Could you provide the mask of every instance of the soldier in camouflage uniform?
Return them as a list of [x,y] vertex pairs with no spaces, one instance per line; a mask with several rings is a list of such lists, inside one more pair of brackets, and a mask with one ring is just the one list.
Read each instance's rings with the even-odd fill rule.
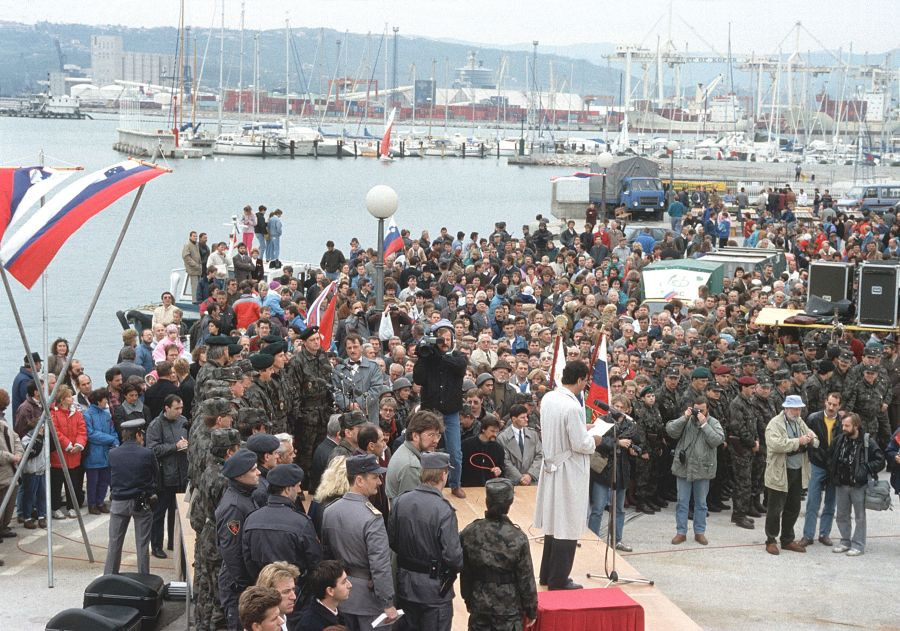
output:
[[407,419],[412,412],[412,408],[410,398],[412,387],[411,381],[405,377],[400,377],[393,382],[392,389],[397,406],[395,418],[399,432],[406,428]]
[[[267,383],[272,381],[274,356],[263,353],[257,353],[249,357],[253,367],[257,372],[250,387],[245,390],[243,400],[247,406],[263,410],[270,423],[277,415],[274,404],[269,393],[273,386]],[[273,423],[272,429],[273,433],[278,433]]]
[[841,392],[843,395],[843,390],[853,364],[853,354],[848,350],[842,350],[834,360],[835,369],[829,382],[828,387],[829,392]]
[[[670,366],[665,375],[663,385],[657,397],[656,404],[664,423],[679,417],[681,413],[678,406],[678,401],[680,394],[679,383],[681,379],[681,373],[678,366]],[[655,477],[657,481],[658,493],[655,503],[663,508],[667,506],[669,501],[675,501],[675,479],[671,473],[672,457],[671,449],[667,442],[669,437],[664,437],[662,453],[656,457]]]
[[[716,477],[710,481],[707,509],[711,512],[720,512],[729,508],[723,501],[723,490],[727,485],[731,474],[729,454],[724,441],[717,449],[717,462]],[[709,415],[718,420],[723,428],[727,427],[729,410],[728,403],[731,399],[725,397],[725,389],[717,383],[711,383],[707,387],[706,392]]]
[[759,449],[756,415],[752,400],[754,390],[758,382],[754,377],[743,376],[737,380],[741,390],[740,395],[730,403],[728,417],[729,422],[726,437],[731,452],[734,480],[732,522],[741,528],[754,529],[754,524],[748,515],[750,507],[752,457]]
[[761,517],[766,511],[760,499],[760,494],[765,492],[764,478],[766,466],[765,430],[769,422],[777,413],[771,399],[772,383],[766,378],[760,378],[758,382],[752,401],[753,407],[756,411],[756,427],[760,447],[753,456],[751,473],[752,479],[750,509],[747,514],[752,517]]
[[227,367],[230,361],[229,353],[227,348],[229,344],[237,343],[239,339],[221,335],[207,337],[203,345],[207,346],[206,363],[199,370],[195,379],[195,400],[198,401],[202,400],[202,395],[206,382],[213,377],[216,369]]
[[897,352],[897,348],[893,339],[885,339],[884,354],[881,364],[888,375],[889,381],[891,388],[891,401],[888,411],[889,420],[892,430],[896,429],[900,421],[900,353]]
[[283,340],[266,344],[260,352],[272,356],[273,360],[273,371],[271,379],[260,383],[268,395],[273,407],[272,415],[269,419],[273,433],[283,433],[289,431],[288,417],[291,405],[290,389],[291,384],[284,370],[288,360],[286,352],[287,346]]
[[665,427],[660,412],[656,405],[656,394],[653,386],[646,386],[641,391],[638,398],[633,405],[632,414],[634,418],[638,437],[636,442],[645,447],[642,455],[635,459],[635,487],[636,511],[651,515],[662,508],[656,504],[655,499],[658,493],[657,480],[654,474],[656,466],[655,460],[665,447],[664,437]]
[[828,386],[829,381],[834,371],[834,364],[829,360],[823,358],[818,364],[814,374],[809,377],[804,384],[803,389],[803,399],[806,404],[808,413],[821,412],[824,408],[825,399],[829,391]]
[[469,613],[468,631],[522,631],[524,618],[529,626],[537,617],[537,593],[528,538],[507,516],[514,497],[513,484],[504,477],[487,481],[485,488],[487,510],[483,519],[478,519],[467,526],[460,535],[463,552],[463,568],[459,585]]
[[[714,382],[722,391],[722,398],[726,401],[722,404],[727,407],[727,402],[731,400],[739,394],[739,389],[733,377],[731,366],[723,364],[713,369],[714,378]],[[723,420],[723,416],[716,415],[710,408],[710,412],[716,419]]]
[[[803,398],[804,385],[811,373],[805,362],[795,362],[791,367],[791,382],[790,387],[785,396],[794,395]],[[805,410],[802,415],[805,416],[807,412]]]
[[679,399],[679,404],[678,408],[682,411],[674,418],[678,418],[685,409],[692,408],[695,399],[701,397],[705,397],[706,386],[711,376],[709,369],[702,367],[697,367],[691,373],[691,384],[683,393]]
[[240,447],[240,437],[235,429],[214,429],[211,433],[207,461],[196,490],[192,495],[190,510],[190,523],[196,533],[194,566],[195,628],[201,631],[213,631],[224,624],[225,618],[219,602],[218,577],[221,565],[221,559],[216,542],[215,509],[226,487],[226,480],[221,474],[222,463]]
[[863,379],[855,384],[849,391],[843,405],[843,409],[857,413],[860,417],[863,431],[869,433],[872,438],[878,441],[879,445],[885,448],[891,437],[890,425],[888,419],[887,410],[890,400],[891,392],[886,385],[878,382],[878,372],[880,366],[872,364],[865,364],[863,371]]
[[866,366],[873,366],[876,370],[877,376],[876,381],[879,391],[886,394],[890,389],[890,381],[886,371],[881,364],[881,352],[877,347],[871,346],[867,346],[864,351],[862,362],[852,367],[849,371],[843,386],[842,392],[845,400],[849,394],[863,379],[863,373]]
[[199,419],[193,423],[189,434],[187,454],[188,464],[188,475],[192,488],[198,488],[199,481],[204,469],[210,446],[211,431],[215,429],[224,429],[231,428],[234,420],[232,408],[228,400],[221,397],[213,397],[205,400],[197,406],[199,413]]
[[772,406],[776,409],[780,409],[786,397],[790,392],[792,385],[791,375],[789,370],[777,370],[772,378],[773,386],[771,389],[770,397]]
[[[332,367],[325,353],[321,348],[321,339],[316,326],[306,328],[298,337],[302,342],[300,350],[295,353],[288,364],[286,378],[291,390],[291,406],[290,415],[292,419],[291,431],[294,437],[294,446],[297,451],[296,462],[307,472],[311,470],[315,448],[325,439],[328,419],[333,409],[333,401],[330,390],[332,378]],[[304,482],[308,485],[309,475]]]

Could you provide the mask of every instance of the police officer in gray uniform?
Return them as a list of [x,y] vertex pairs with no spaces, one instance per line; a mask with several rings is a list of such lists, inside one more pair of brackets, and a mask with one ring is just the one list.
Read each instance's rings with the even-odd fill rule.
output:
[[419,486],[398,496],[394,501],[388,522],[388,531],[391,547],[397,553],[397,601],[406,614],[401,622],[409,629],[428,629],[436,631],[451,631],[454,593],[452,587],[463,560],[455,511],[442,492],[448,481],[450,459],[448,453],[426,452],[421,455],[422,467]]
[[322,531],[323,544],[328,555],[344,564],[352,585],[349,599],[341,604],[340,611],[346,619],[349,631],[361,631],[371,629],[372,622],[383,612],[389,621],[398,617],[394,604],[394,589],[389,542],[382,513],[369,502],[368,498],[376,493],[386,469],[380,467],[374,454],[352,456],[346,460],[348,478],[351,482],[350,489],[342,498],[329,505],[324,511]]
[[246,449],[240,449],[223,464],[222,473],[228,480],[228,486],[215,512],[218,549],[222,558],[222,565],[219,575],[219,595],[229,631],[240,631],[241,627],[238,615],[238,600],[244,589],[253,583],[253,579],[247,569],[242,550],[242,541],[244,525],[247,518],[256,508],[251,496],[257,485],[259,474],[256,464],[256,454]]
[[155,501],[159,475],[157,461],[152,452],[144,446],[144,419],[136,419],[121,423],[122,444],[109,452],[111,497],[108,553],[103,574],[119,574],[122,549],[129,523],[133,517],[135,524],[135,540],[139,573],[150,574],[149,549],[153,513],[152,506]]

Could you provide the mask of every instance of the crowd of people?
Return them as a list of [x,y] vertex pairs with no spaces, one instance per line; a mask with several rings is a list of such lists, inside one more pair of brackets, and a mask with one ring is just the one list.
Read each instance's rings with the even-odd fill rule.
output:
[[[280,210],[268,216],[266,249],[251,250],[260,215],[245,207],[242,240],[233,256],[223,242],[210,251],[204,234],[191,233],[183,252],[201,317],[189,325],[167,291],[144,331],[124,330],[122,350],[96,385],[89,374],[104,367],[83,366],[62,338],[50,345],[48,389],[61,380],[49,414],[65,455],[51,454],[51,488],[44,488],[43,431],[34,430],[41,415],[41,354],[26,359],[8,394],[1,391],[0,491],[6,491],[29,443],[33,443],[14,501],[0,525],[0,538],[14,536],[11,513],[26,530],[46,527],[45,493],[49,493],[54,520],[110,512],[110,543],[105,572],[119,572],[124,535],[133,520],[141,573],[172,549],[176,494],[187,491],[196,540],[193,578],[197,629],[364,629],[381,615],[411,629],[450,629],[456,576],[472,629],[517,628],[536,616],[536,588],[527,539],[507,517],[516,486],[538,486],[535,524],[545,532],[539,582],[553,589],[578,589],[569,576],[577,539],[586,526],[602,537],[604,513],[615,514],[615,548],[626,553],[625,509],[653,515],[675,502],[673,546],[686,542],[691,520],[695,543],[707,545],[707,513],[730,510],[734,527],[753,530],[764,515],[767,553],[802,552],[817,542],[854,557],[866,551],[865,492],[869,480],[887,465],[900,493],[900,355],[894,333],[760,327],[754,318],[766,306],[803,308],[810,261],[895,258],[898,224],[891,214],[851,219],[818,201],[812,222],[795,218],[796,196],[770,192],[754,207],[743,190],[734,198],[747,243],[786,252],[788,269],[738,269],[717,294],[703,286],[694,300],[671,300],[658,313],[642,303],[641,269],[654,260],[699,256],[733,240],[729,211],[717,194],[683,194],[671,203],[673,228],[659,243],[647,229],[630,243],[619,220],[588,214],[582,227],[571,220],[555,235],[542,217],[515,236],[499,221],[490,234],[402,231],[403,248],[385,262],[384,312],[376,310],[376,252],[353,238],[346,254],[329,241],[318,268],[301,275],[277,262]],[[583,403],[596,350],[604,335],[608,344],[609,415],[617,431],[591,434]],[[444,490],[461,499],[471,487],[484,487],[488,512],[461,532]],[[308,308],[332,281],[337,286],[334,329],[326,332],[307,324]],[[794,531],[806,495],[801,537]],[[830,539],[834,520],[841,538]]]

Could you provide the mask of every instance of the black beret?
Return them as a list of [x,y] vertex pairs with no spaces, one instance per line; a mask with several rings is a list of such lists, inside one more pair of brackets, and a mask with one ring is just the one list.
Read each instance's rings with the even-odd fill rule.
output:
[[287,351],[287,344],[283,340],[279,340],[279,341],[271,343],[267,345],[260,350],[261,353],[265,353],[273,356],[280,353]]
[[261,353],[257,353],[250,356],[250,361],[254,369],[260,370],[268,368],[272,366],[274,362],[274,358],[272,355]]
[[304,475],[302,468],[295,464],[279,464],[272,469],[266,476],[268,483],[279,487],[291,487],[303,481]]
[[246,442],[246,448],[258,454],[270,453],[276,451],[280,445],[280,441],[273,435],[265,433],[258,433],[252,435]]
[[309,326],[300,333],[297,337],[301,340],[306,340],[310,337],[315,334],[319,331],[319,326]]
[[228,344],[227,348],[230,356],[235,356],[239,355],[243,352],[244,348],[242,344],[236,343],[238,344]]
[[236,478],[250,471],[257,464],[257,457],[255,453],[247,449],[242,448],[226,460],[222,468],[222,474],[227,478]]

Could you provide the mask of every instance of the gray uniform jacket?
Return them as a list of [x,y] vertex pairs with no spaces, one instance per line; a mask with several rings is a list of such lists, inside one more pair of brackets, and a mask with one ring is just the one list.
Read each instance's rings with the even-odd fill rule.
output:
[[394,603],[394,588],[389,541],[382,515],[365,497],[353,492],[349,492],[328,506],[323,514],[322,537],[327,556],[343,563],[352,585],[349,599],[340,605],[340,611],[347,614],[364,616],[377,615]]
[[[458,572],[462,569],[463,557],[455,511],[439,490],[429,485],[421,484],[416,488],[403,494],[395,500],[389,515],[388,530],[391,547],[398,555],[397,586],[398,596],[414,602],[432,605],[452,601],[454,594],[452,588],[444,596],[440,596],[441,572],[446,571]],[[413,571],[403,567],[406,561],[428,565],[440,564],[437,575],[433,577],[426,571]]]
[[335,390],[335,402],[343,410],[347,410],[354,401],[372,423],[378,424],[379,416],[379,395],[388,387],[386,378],[378,364],[362,356],[359,367],[354,371],[348,360],[336,366],[333,371],[332,376],[333,385]]
[[419,485],[421,469],[422,469],[420,461],[421,453],[407,439],[392,456],[388,466],[388,470],[386,476],[385,489],[387,497],[392,500],[407,491],[414,489]]
[[[670,437],[678,441],[671,470],[673,475],[690,481],[715,479],[717,468],[717,449],[724,441],[724,432],[718,420],[711,416],[706,417],[706,423],[701,428],[694,419],[682,416],[667,423],[666,430]],[[683,450],[686,455],[685,464],[681,463],[678,454]]]
[[505,452],[504,467],[504,476],[517,485],[521,477],[527,473],[532,477],[532,485],[537,485],[543,462],[543,452],[540,439],[536,431],[528,427],[524,428],[524,455],[520,448],[513,425],[511,423],[497,436],[497,442],[503,446]]

